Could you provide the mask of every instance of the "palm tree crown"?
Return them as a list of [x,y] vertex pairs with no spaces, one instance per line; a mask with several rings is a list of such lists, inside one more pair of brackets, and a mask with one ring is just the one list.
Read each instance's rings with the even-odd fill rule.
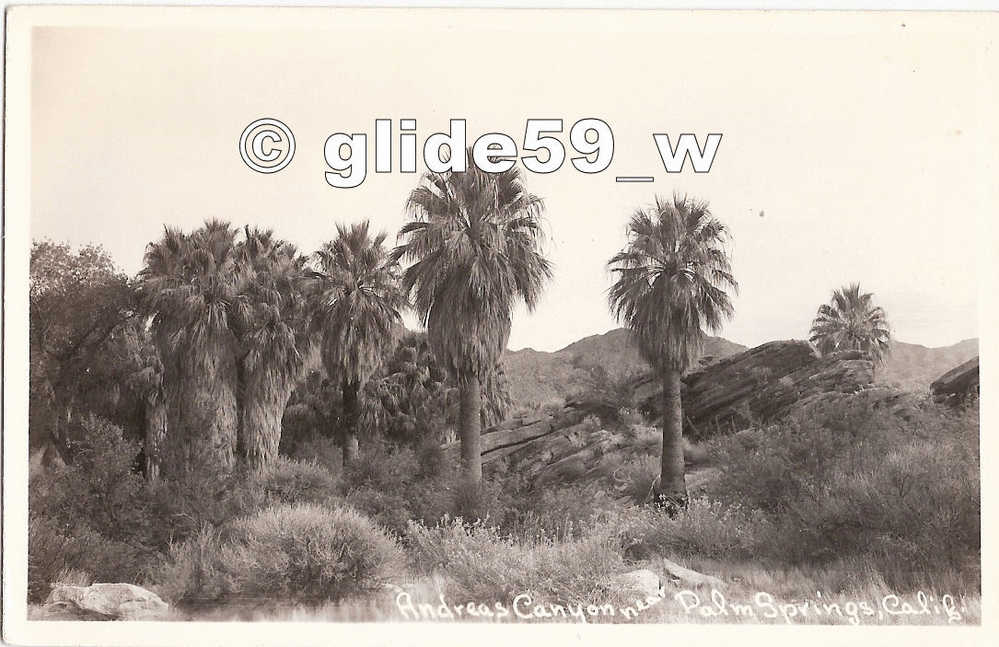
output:
[[727,228],[711,215],[706,203],[675,195],[671,201],[657,197],[652,209],[639,209],[632,216],[628,225],[628,245],[611,259],[607,265],[618,278],[609,291],[610,307],[616,316],[630,327],[643,357],[656,369],[686,370],[700,352],[705,328],[715,332],[734,313],[727,289],[738,290],[724,246],[727,237]]
[[883,363],[890,349],[891,333],[884,309],[873,304],[873,294],[862,292],[859,283],[852,283],[842,288],[834,290],[830,302],[820,306],[811,327],[809,340],[824,354],[832,351],[850,349],[867,353],[873,361]]
[[321,332],[321,355],[330,377],[345,378],[353,382],[363,382],[377,369],[385,352],[392,347],[401,319],[400,310],[405,304],[404,296],[398,285],[397,264],[389,255],[384,245],[386,233],[370,236],[368,220],[348,226],[337,224],[337,238],[324,244],[314,255],[310,294],[313,330]]
[[459,382],[473,377],[480,381],[493,370],[509,338],[511,310],[516,300],[522,300],[531,311],[536,307],[545,283],[551,276],[551,265],[539,250],[542,239],[542,200],[527,191],[517,168],[501,173],[487,173],[473,166],[463,173],[428,173],[410,195],[407,207],[416,217],[399,232],[404,242],[392,252],[395,258],[413,262],[403,273],[403,287],[428,331],[428,338],[436,357]]

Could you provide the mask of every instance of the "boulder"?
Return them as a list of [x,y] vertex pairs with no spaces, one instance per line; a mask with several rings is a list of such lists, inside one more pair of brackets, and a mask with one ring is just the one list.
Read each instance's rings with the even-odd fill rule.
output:
[[662,580],[658,574],[648,569],[639,569],[613,576],[610,580],[610,584],[613,588],[639,594],[646,597],[658,597],[663,595],[663,585]]
[[968,398],[976,396],[980,393],[979,357],[977,356],[946,372],[930,384],[930,389],[936,401],[954,404],[962,402]]
[[723,581],[716,577],[697,572],[679,565],[666,558],[662,558],[663,565],[668,579],[675,584],[683,584],[696,587],[701,586],[708,586],[714,588],[722,588],[724,585]]
[[144,620],[160,618],[168,611],[169,606],[154,593],[136,585],[124,583],[96,583],[89,586],[77,586],[61,584],[54,585],[39,615],[50,618],[122,620]]

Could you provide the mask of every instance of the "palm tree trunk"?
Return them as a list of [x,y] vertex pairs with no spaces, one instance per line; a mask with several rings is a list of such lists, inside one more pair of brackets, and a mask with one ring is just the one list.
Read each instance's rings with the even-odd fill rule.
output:
[[679,509],[687,506],[687,492],[685,483],[682,426],[681,377],[680,371],[673,369],[665,369],[663,376],[663,445],[661,461],[661,477],[658,494],[661,501],[671,516]]
[[[237,439],[236,368],[226,343],[219,339],[210,339],[198,348],[185,348],[182,352],[182,362],[168,363],[164,375],[167,397],[168,460],[172,463],[167,471],[161,459],[161,475],[166,471],[180,475],[200,472],[216,476],[230,473],[235,463]],[[173,350],[161,350],[165,355]]]
[[462,466],[465,475],[470,483],[479,484],[482,479],[481,448],[480,436],[481,432],[480,412],[481,408],[481,389],[479,379],[475,377],[471,377],[460,386],[460,433]]
[[357,428],[360,413],[359,398],[359,383],[345,378],[342,384],[342,397],[344,409],[344,417],[343,462],[344,467],[357,459],[359,451],[358,447]]
[[146,460],[146,468],[145,475],[148,482],[155,482],[159,480],[163,447],[167,437],[167,414],[164,396],[160,389],[154,389],[146,396],[145,419],[146,431],[144,452]]
[[282,429],[281,425],[284,412],[293,387],[293,382],[262,369],[258,374],[252,375],[246,381],[241,418],[241,447],[247,466],[259,470],[270,464],[278,455]]

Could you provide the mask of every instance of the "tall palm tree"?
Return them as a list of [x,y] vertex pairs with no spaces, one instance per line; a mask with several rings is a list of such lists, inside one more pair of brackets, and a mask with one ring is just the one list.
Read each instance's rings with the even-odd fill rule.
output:
[[396,260],[390,257],[384,245],[386,234],[380,233],[372,237],[368,220],[348,226],[337,225],[337,239],[328,242],[314,255],[310,294],[313,330],[321,333],[320,352],[327,374],[341,383],[344,413],[344,434],[343,457],[345,465],[355,459],[358,451],[357,432],[361,409],[359,400],[363,386],[393,346],[401,319],[400,310],[405,304],[405,297],[399,286]]
[[403,274],[403,286],[427,330],[430,344],[436,358],[459,384],[461,456],[466,476],[473,483],[481,482],[481,384],[494,370],[507,343],[511,326],[511,310],[517,301],[523,301],[530,311],[536,307],[544,284],[551,276],[550,262],[541,254],[543,200],[527,191],[518,168],[492,175],[472,166],[465,173],[427,173],[409,196],[407,208],[415,217],[399,231],[403,242],[393,251],[394,258],[412,261]]
[[611,311],[630,328],[641,354],[660,376],[664,391],[663,440],[660,481],[656,494],[671,512],[687,502],[682,439],[681,377],[700,353],[706,329],[716,332],[734,311],[727,291],[738,289],[725,247],[728,234],[726,227],[712,216],[707,203],[675,195],[670,201],[657,196],[652,208],[636,210],[629,221],[627,247],[609,260],[608,267],[617,278],[609,292]]
[[241,280],[240,297],[241,305],[233,322],[239,344],[237,366],[240,387],[238,447],[247,464],[256,469],[264,467],[277,457],[281,433],[281,421],[291,393],[303,369],[307,338],[302,282],[306,260],[291,244],[274,237],[273,231],[246,227],[245,237],[238,247]]
[[861,351],[867,354],[875,364],[883,363],[890,350],[891,337],[889,324],[884,309],[873,304],[873,294],[862,292],[859,283],[853,283],[833,291],[830,302],[820,306],[812,323],[809,339],[823,354],[837,350],[851,349]]
[[235,230],[227,223],[211,220],[189,235],[167,226],[161,239],[147,247],[144,267],[140,273],[140,295],[147,313],[151,314],[153,338],[163,362],[163,382],[165,386],[170,464],[163,464],[164,471],[184,473],[200,467],[215,473],[227,472],[234,466],[237,435],[237,412],[234,355],[235,338],[230,327],[230,320],[239,304]]

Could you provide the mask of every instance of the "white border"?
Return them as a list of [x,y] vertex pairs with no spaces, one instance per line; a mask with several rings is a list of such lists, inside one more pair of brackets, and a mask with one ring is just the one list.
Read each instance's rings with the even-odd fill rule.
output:
[[[26,499],[28,354],[27,349],[27,296],[30,235],[28,230],[30,149],[30,36],[33,25],[94,25],[147,26],[182,25],[248,27],[266,18],[268,30],[310,24],[322,9],[204,8],[177,7],[166,11],[153,7],[119,8],[33,6],[8,10],[5,145],[4,345],[3,454],[4,478],[3,639],[16,644],[139,645],[194,644],[286,644],[331,645],[348,639],[352,644],[470,642],[503,645],[525,641],[607,641],[636,640],[650,643],[719,641],[743,644],[759,640],[772,644],[828,645],[868,640],[889,644],[979,645],[995,635],[997,603],[990,547],[995,545],[994,480],[987,468],[982,475],[983,539],[982,627],[870,627],[706,625],[632,626],[524,625],[264,623],[117,623],[27,622],[25,618],[27,506]],[[982,393],[995,393],[997,345],[994,293],[999,277],[994,257],[999,241],[995,220],[999,215],[999,140],[994,119],[989,134],[981,144],[986,167],[967,169],[981,178],[982,203],[994,207],[980,218],[979,277]],[[997,38],[999,23],[996,14],[938,14],[931,19],[991,44],[975,72],[983,81],[978,99],[980,110],[999,107]],[[677,13],[677,20],[710,21],[712,28],[734,29],[759,18],[761,14]],[[983,466],[996,456],[995,409],[988,397],[983,399],[982,426]],[[340,9],[337,20],[374,21],[399,18],[398,9],[364,11]],[[823,25],[856,19],[856,13],[824,13]],[[492,21],[512,19],[509,12],[481,10],[482,18]],[[603,11],[575,12],[574,19],[605,20]],[[807,12],[781,18],[814,28]],[[964,8],[996,7],[996,2],[966,2]],[[714,7],[747,6],[741,2],[721,2]],[[417,5],[450,5],[455,2],[413,2]],[[631,19],[626,14],[613,14],[618,23]],[[853,26],[864,32],[867,20]],[[788,3],[753,3],[764,7]],[[910,3],[916,7],[942,3]],[[517,4],[484,2],[477,5]],[[654,3],[628,3],[636,7]]]

